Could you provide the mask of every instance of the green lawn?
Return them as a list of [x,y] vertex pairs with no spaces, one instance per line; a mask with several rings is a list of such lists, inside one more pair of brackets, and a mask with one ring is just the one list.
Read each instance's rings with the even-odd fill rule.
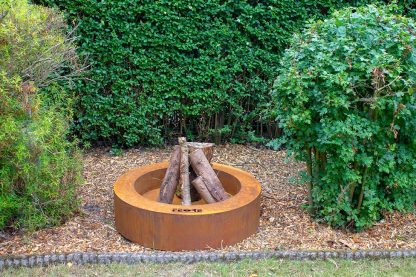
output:
[[142,264],[128,265],[122,264],[100,265],[86,265],[82,266],[68,265],[60,265],[43,268],[28,268],[10,269],[0,273],[0,276],[96,276],[104,277],[105,276],[246,276],[315,276],[416,276],[416,258],[401,258],[403,259],[363,260],[356,261],[344,260],[293,261],[271,259],[259,260],[246,260],[238,262],[228,263],[165,264]]

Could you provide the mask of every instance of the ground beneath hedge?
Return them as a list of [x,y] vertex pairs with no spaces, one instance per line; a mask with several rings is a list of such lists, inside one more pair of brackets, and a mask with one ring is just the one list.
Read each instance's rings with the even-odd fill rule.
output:
[[[287,158],[285,151],[275,151],[240,145],[222,145],[215,148],[214,161],[243,169],[253,174],[260,182],[263,188],[261,209],[261,219],[258,232],[237,245],[224,248],[223,251],[246,250],[287,250],[291,249],[306,250],[379,249],[416,248],[416,214],[401,215],[396,213],[386,215],[385,219],[366,231],[359,233],[353,233],[341,230],[334,230],[324,224],[319,224],[313,221],[301,206],[306,202],[306,187],[295,184],[297,174],[304,166]],[[161,149],[132,149],[120,156],[110,156],[108,149],[96,149],[87,153],[84,159],[84,171],[85,183],[80,191],[81,203],[81,212],[61,226],[42,230],[29,235],[9,235],[0,233],[0,255],[15,254],[35,254],[55,252],[75,252],[79,251],[120,252],[155,251],[129,242],[117,233],[114,226],[112,186],[118,176],[132,168],[168,159],[172,147]]]

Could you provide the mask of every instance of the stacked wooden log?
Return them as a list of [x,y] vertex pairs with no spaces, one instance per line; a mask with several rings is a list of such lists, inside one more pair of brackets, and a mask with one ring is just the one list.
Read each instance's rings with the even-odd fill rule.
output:
[[159,202],[171,204],[178,187],[182,201],[182,205],[191,205],[193,200],[192,191],[195,191],[207,203],[213,203],[225,200],[228,196],[210,163],[213,156],[213,148],[214,144],[210,143],[187,142],[185,137],[178,138],[179,145],[175,146],[174,150],[171,154],[168,167],[160,188]]

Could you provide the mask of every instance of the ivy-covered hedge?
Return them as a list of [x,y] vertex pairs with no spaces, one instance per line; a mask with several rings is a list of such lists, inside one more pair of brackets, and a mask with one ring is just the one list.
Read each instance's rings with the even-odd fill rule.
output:
[[206,139],[239,141],[255,139],[255,135],[274,136],[280,132],[267,111],[270,100],[269,91],[277,69],[279,57],[294,32],[300,30],[306,21],[313,18],[323,18],[331,10],[350,4],[356,5],[373,1],[334,1],[322,0],[280,1],[276,0],[252,1],[159,0],[155,1],[122,0],[114,1],[83,0],[39,0],[35,2],[57,6],[65,12],[71,25],[79,24],[77,31],[80,54],[88,56],[91,67],[86,76],[88,80],[78,83],[75,89],[80,95],[76,116],[75,129],[85,141],[106,141],[110,143],[130,146],[136,144],[155,144],[181,133],[192,139]]
[[314,214],[334,226],[347,226],[359,229],[370,225],[381,218],[384,211],[413,209],[416,201],[416,23],[412,19],[397,15],[397,6],[378,7],[373,5],[354,9],[350,8],[334,13],[330,19],[313,23],[301,34],[294,37],[290,47],[283,56],[278,78],[275,84],[276,113],[285,133],[286,146],[295,157],[306,162],[308,170],[307,175],[309,186],[309,207]]

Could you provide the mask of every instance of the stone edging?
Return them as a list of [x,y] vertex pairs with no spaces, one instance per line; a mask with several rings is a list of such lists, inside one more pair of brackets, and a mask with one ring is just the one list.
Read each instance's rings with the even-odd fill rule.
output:
[[125,263],[129,264],[150,262],[157,263],[170,263],[175,262],[184,263],[207,262],[222,262],[236,261],[246,259],[258,259],[269,258],[295,260],[309,260],[335,258],[346,259],[381,258],[416,257],[416,249],[410,249],[408,250],[396,250],[392,251],[388,250],[358,251],[281,251],[259,252],[209,252],[205,253],[201,252],[184,252],[178,253],[162,252],[154,254],[138,253],[80,253],[58,254],[33,255],[11,256],[0,256],[0,270],[15,267],[22,267],[45,266],[53,264],[64,264],[68,263],[77,264],[96,264]]

